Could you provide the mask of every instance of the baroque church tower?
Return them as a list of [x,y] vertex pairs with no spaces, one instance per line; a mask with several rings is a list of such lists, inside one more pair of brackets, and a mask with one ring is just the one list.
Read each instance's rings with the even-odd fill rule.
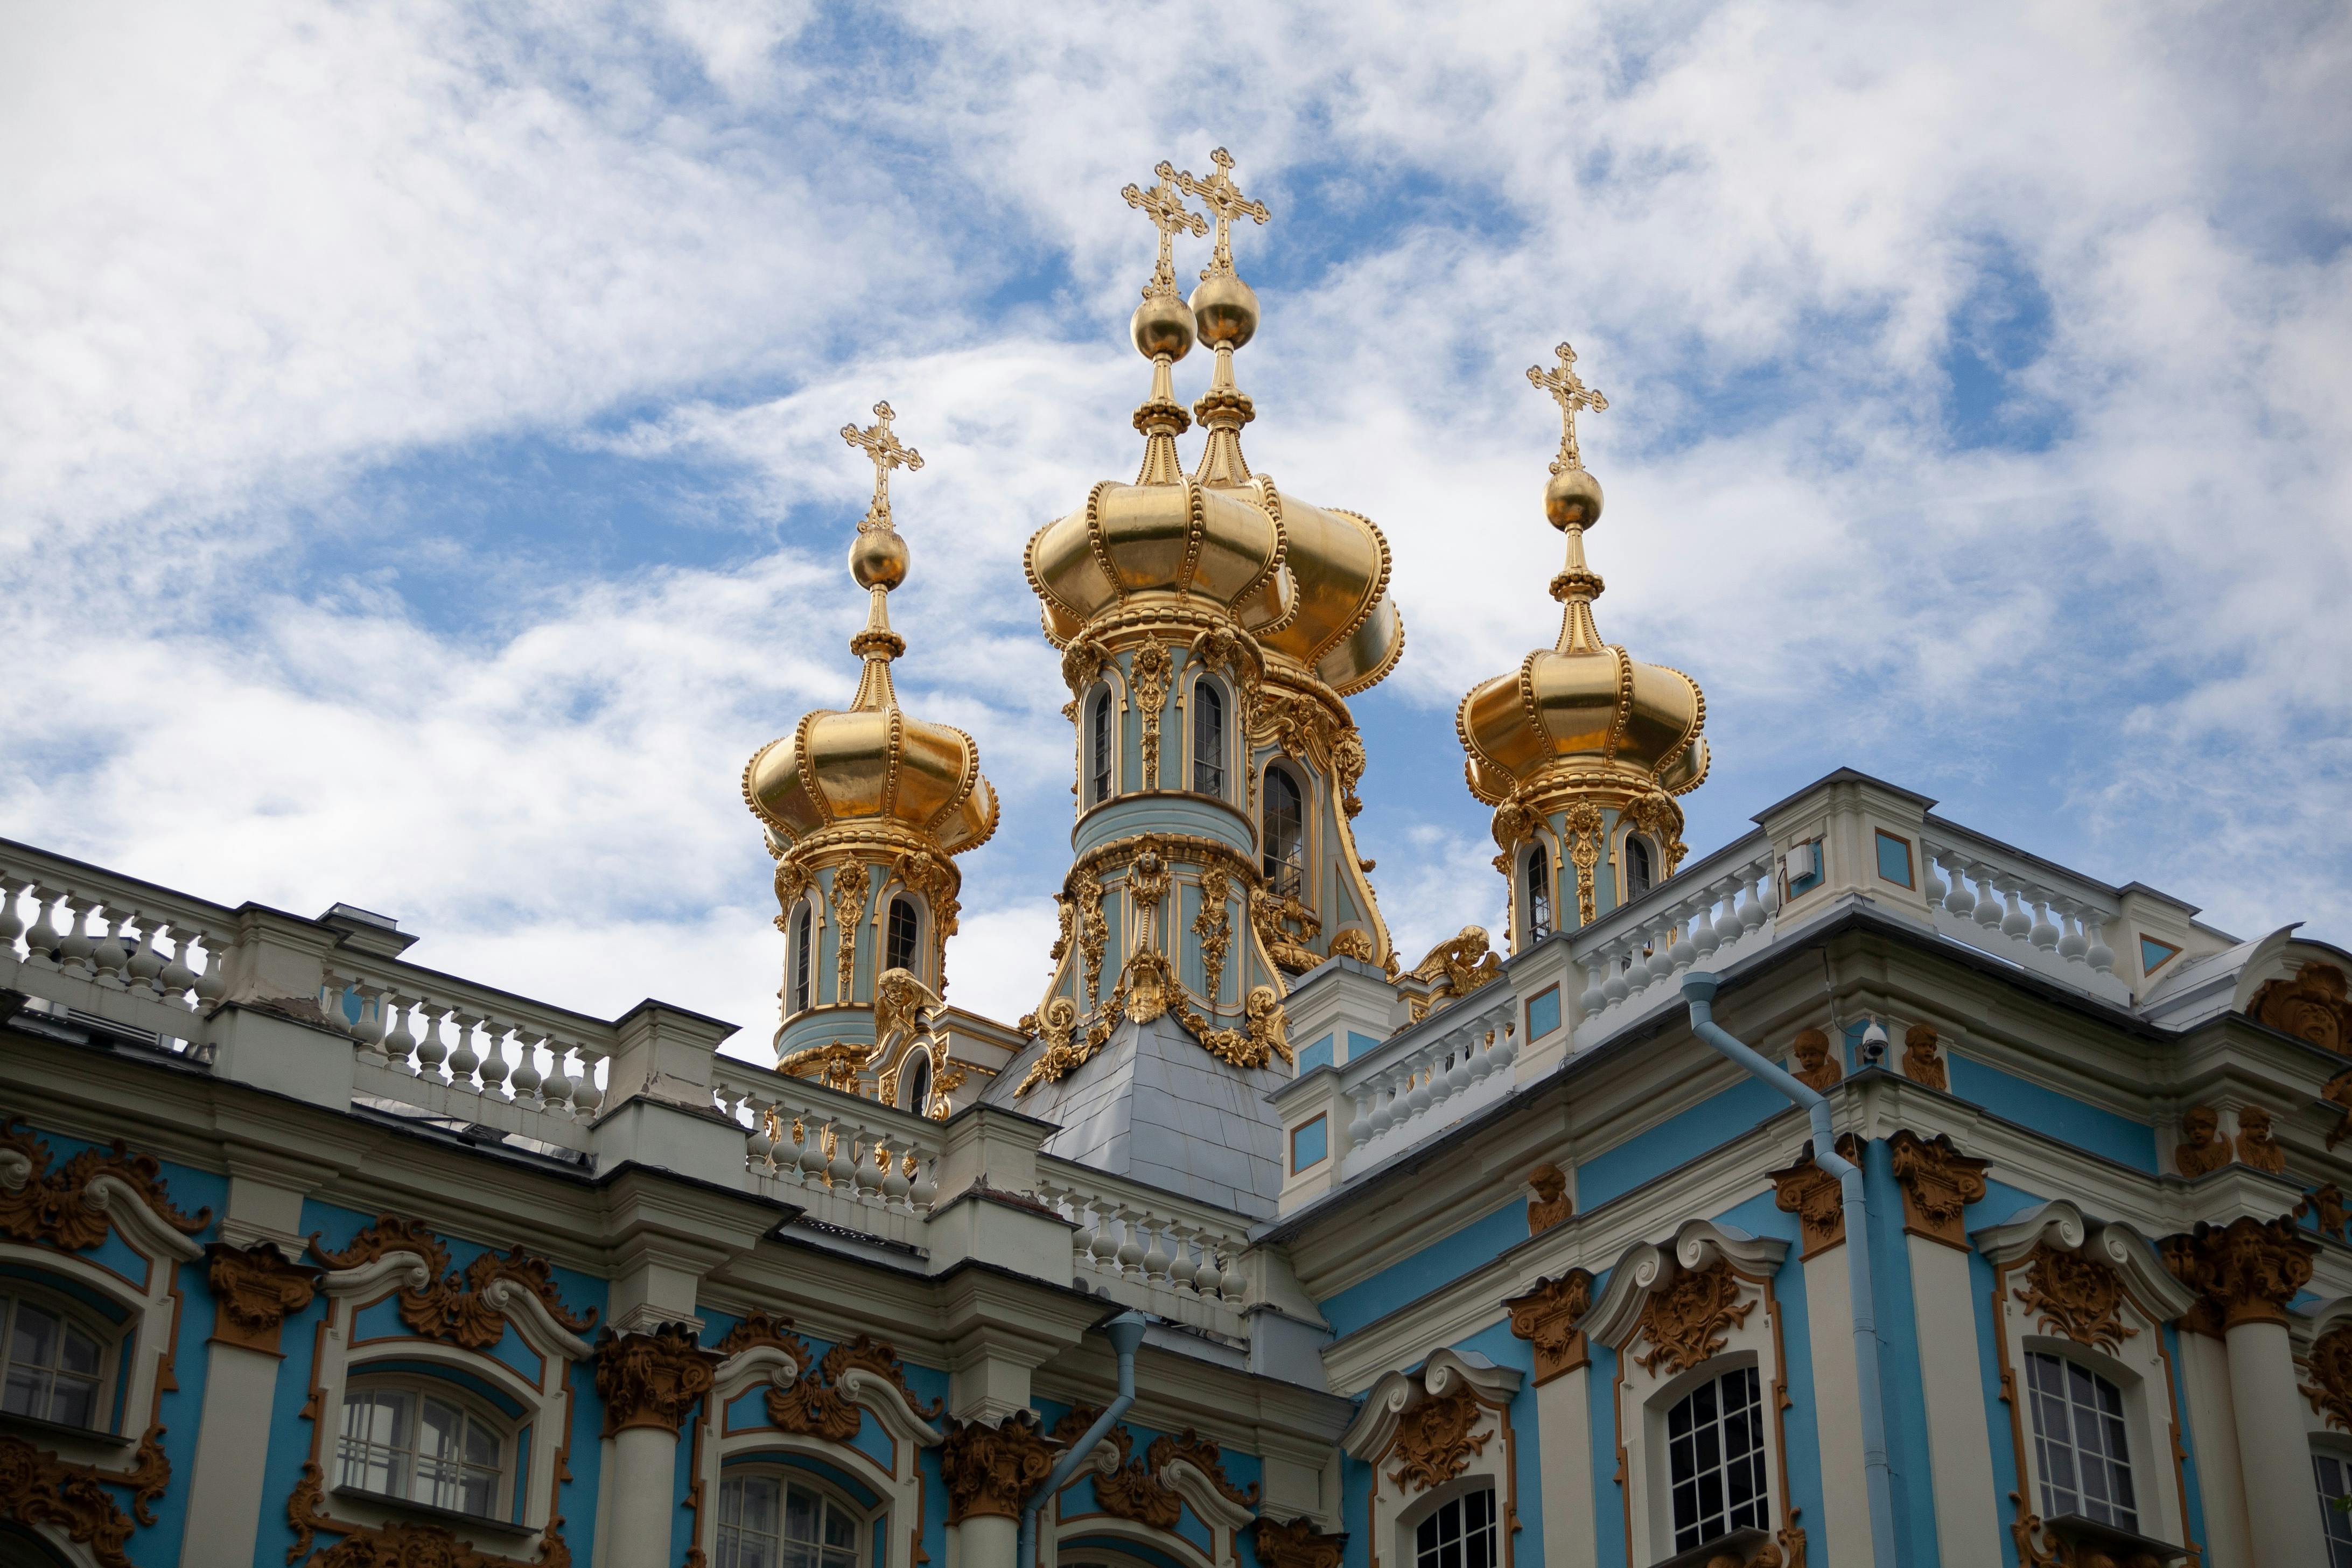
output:
[[1515,952],[1558,929],[1575,930],[1644,893],[1676,869],[1687,847],[1679,837],[1685,816],[1675,798],[1703,784],[1709,763],[1703,695],[1695,681],[1679,670],[1643,662],[1600,637],[1591,608],[1604,584],[1587,565],[1583,540],[1602,513],[1602,487],[1582,465],[1575,426],[1579,413],[1608,408],[1606,395],[1583,385],[1570,344],[1561,342],[1556,368],[1529,367],[1528,380],[1559,402],[1562,437],[1544,494],[1545,515],[1566,537],[1566,563],[1549,586],[1564,611],[1555,646],[1529,652],[1515,670],[1481,683],[1464,697],[1455,716],[1469,789],[1494,810],[1495,864],[1510,883],[1509,942]]
[[[1230,155],[1218,148],[1208,178],[1160,163],[1156,184],[1122,193],[1159,230],[1159,264],[1130,323],[1134,345],[1152,365],[1150,393],[1133,416],[1146,449],[1134,481],[1097,483],[1080,509],[1038,531],[1024,562],[1048,639],[1061,650],[1076,736],[1076,816],[1051,984],[1024,1029],[1039,1040],[989,1093],[1063,1125],[1055,1152],[1099,1163],[1127,1159],[1139,1177],[1248,1206],[1269,1206],[1279,1133],[1262,1100],[1289,1057],[1280,1005],[1290,977],[1338,955],[1393,968],[1392,946],[1350,831],[1366,756],[1346,700],[1384,678],[1402,652],[1402,624],[1388,590],[1390,550],[1370,520],[1288,496],[1244,458],[1241,437],[1256,410],[1234,380],[1234,356],[1256,332],[1259,304],[1232,264],[1232,224],[1269,216],[1232,181]],[[1205,236],[1214,222],[1214,250],[1189,301],[1178,292],[1171,249],[1176,235]],[[1198,342],[1214,353],[1213,383],[1188,413],[1173,395],[1172,368]],[[1140,1131],[1146,1119],[1178,1120],[1152,1090],[1217,1110],[1190,1148],[1171,1126]],[[1177,444],[1197,417],[1206,440],[1188,473]]]
[[816,710],[752,756],[741,777],[744,801],[765,827],[787,949],[775,1048],[782,1071],[858,1089],[924,1114],[945,1114],[946,1047],[924,1026],[945,989],[944,944],[956,929],[961,877],[952,858],[986,842],[998,826],[998,799],[980,772],[977,745],[964,731],[916,720],[900,707],[889,668],[907,645],[888,626],[887,595],[906,579],[910,552],[895,529],[887,487],[892,470],[922,467],[921,454],[897,440],[889,405],[877,404],[873,426],[845,426],[841,435],[875,462],[874,493],[849,554],[852,577],[871,596],[867,624],[849,646],[864,662],[858,689],[847,710]]

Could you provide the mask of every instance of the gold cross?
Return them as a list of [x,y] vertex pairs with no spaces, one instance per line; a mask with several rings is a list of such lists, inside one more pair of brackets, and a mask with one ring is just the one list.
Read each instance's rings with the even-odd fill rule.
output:
[[1160,182],[1147,191],[1131,183],[1120,192],[1129,206],[1143,211],[1159,231],[1158,260],[1152,282],[1144,291],[1146,296],[1178,294],[1172,263],[1172,239],[1179,230],[1197,237],[1208,232],[1207,221],[1183,205],[1178,174],[1171,163],[1163,160],[1154,169]]
[[861,532],[893,528],[888,496],[888,477],[891,470],[903,466],[912,472],[924,467],[920,452],[901,444],[891,428],[895,412],[886,401],[873,406],[878,423],[861,430],[853,422],[843,426],[840,433],[846,443],[863,449],[873,461],[876,468],[875,487],[868,511],[858,526]]
[[1184,193],[1202,200],[1215,216],[1215,244],[1212,265],[1199,275],[1204,280],[1217,273],[1231,274],[1233,270],[1229,232],[1234,218],[1246,216],[1262,226],[1271,216],[1265,204],[1244,197],[1229,176],[1234,161],[1227,150],[1219,146],[1210,155],[1217,172],[1206,179],[1199,179],[1187,170],[1176,175],[1176,183]]
[[1602,411],[1610,405],[1604,394],[1588,389],[1572,369],[1577,357],[1570,344],[1564,342],[1556,346],[1559,366],[1549,371],[1531,365],[1525,374],[1533,385],[1550,394],[1561,409],[1563,430],[1559,453],[1549,470],[1554,474],[1582,467],[1576,435],[1576,416],[1581,410]]

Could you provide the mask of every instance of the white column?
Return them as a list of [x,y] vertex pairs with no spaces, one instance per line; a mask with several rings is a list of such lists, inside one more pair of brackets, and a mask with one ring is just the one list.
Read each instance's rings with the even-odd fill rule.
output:
[[2315,1485],[2287,1328],[2281,1322],[2257,1321],[2238,1322],[2227,1330],[2228,1363],[2253,1560],[2261,1564],[2324,1563],[2328,1558],[2317,1509]]
[[2205,1525],[2205,1568],[2253,1568],[2244,1484],[2240,1471],[2236,1414],[2232,1400],[2228,1358],[2221,1342],[2182,1326],[2178,1337],[2183,1393],[2189,1424],[2195,1439],[2199,1490]]
[[[971,1514],[949,1532],[954,1537],[955,1568],[1014,1568],[1017,1553],[1018,1524],[1015,1519],[988,1514]],[[1042,1511],[1039,1522],[1041,1532],[1050,1521]]]
[[201,1421],[189,1484],[183,1555],[184,1562],[251,1563],[256,1555],[258,1521],[264,1512],[263,1486],[268,1444],[256,1438],[272,1430],[272,1407],[280,1356],[214,1340],[209,1345]]
[[604,1485],[614,1492],[607,1529],[610,1541],[599,1540],[598,1561],[608,1568],[633,1568],[638,1564],[661,1564],[668,1562],[674,1515],[678,1500],[675,1494],[677,1434],[643,1426],[624,1428],[610,1441]]
[[1541,1477],[1546,1568],[1596,1568],[1598,1523],[1594,1508],[1588,1363],[1560,1374],[1539,1385],[1536,1392]]
[[1814,1380],[1813,1405],[1818,1426],[1824,1499],[1825,1558],[1843,1568],[1871,1568],[1874,1563],[1870,1529],[1858,1381],[1845,1247],[1851,1240],[1831,1246],[1806,1258],[1802,1265]]
[[1968,1253],[1914,1233],[1906,1237],[1928,1432],[1939,1559],[1945,1568],[1999,1568],[2002,1562],[2001,1516],[2005,1502],[1995,1489]]

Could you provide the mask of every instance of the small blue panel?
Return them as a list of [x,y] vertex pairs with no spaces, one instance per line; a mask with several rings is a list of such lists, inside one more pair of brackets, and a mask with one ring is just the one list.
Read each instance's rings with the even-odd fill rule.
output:
[[1543,1038],[1558,1029],[1560,1024],[1561,1007],[1559,986],[1555,985],[1548,988],[1530,1000],[1528,1005],[1527,1038],[1530,1041]]
[[1368,1052],[1377,1049],[1383,1042],[1376,1037],[1350,1030],[1348,1035],[1348,1059],[1353,1061]]
[[1328,1118],[1319,1115],[1291,1131],[1290,1172],[1297,1173],[1320,1163],[1328,1154]]
[[2151,974],[2179,952],[2180,949],[2142,935],[2139,939],[2142,970],[2144,974]]
[[1952,1053],[1948,1063],[1953,1094],[2042,1133],[2149,1173],[2157,1172],[2155,1136],[2153,1129]]
[[1876,856],[1878,875],[1883,879],[1906,888],[1915,887],[1910,845],[1904,839],[1879,830],[1875,837]]
[[1299,1076],[1318,1067],[1336,1065],[1334,1058],[1334,1037],[1327,1034],[1298,1053],[1297,1071]]

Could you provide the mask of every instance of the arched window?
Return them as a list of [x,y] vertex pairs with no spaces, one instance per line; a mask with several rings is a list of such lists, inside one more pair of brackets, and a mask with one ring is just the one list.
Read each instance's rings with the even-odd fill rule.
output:
[[1414,1531],[1414,1568],[1494,1568],[1498,1560],[1496,1514],[1493,1489],[1482,1487],[1445,1501],[1421,1521]]
[[2329,1549],[2328,1568],[2352,1568],[2352,1513],[2337,1503],[2352,1491],[2352,1459],[2338,1452],[2315,1449],[2313,1456],[2323,1523],[2323,1534]]
[[1527,860],[1525,877],[1528,935],[1532,941],[1550,934],[1553,929],[1553,915],[1547,855],[1539,843],[1530,850]]
[[1193,791],[1221,797],[1224,791],[1224,725],[1223,695],[1213,682],[1203,679],[1195,683],[1192,713]]
[[1090,805],[1099,804],[1110,797],[1112,792],[1111,696],[1108,690],[1102,690],[1094,698],[1089,719]]
[[793,922],[793,996],[792,1010],[796,1013],[804,1011],[811,1005],[812,934],[812,917],[808,906],[803,902],[799,908]]
[[1629,837],[1626,842],[1626,867],[1628,899],[1637,899],[1652,889],[1655,882],[1651,848],[1645,840],[1638,837]]
[[929,1103],[931,1077],[929,1058],[927,1052],[919,1049],[911,1055],[907,1071],[908,1088],[906,1108],[919,1115],[927,1114]]
[[450,1393],[395,1384],[356,1388],[345,1394],[338,1451],[340,1485],[482,1517],[494,1517],[499,1513],[504,1436],[499,1427]]
[[1281,768],[1269,768],[1265,773],[1263,834],[1265,874],[1276,895],[1302,899],[1304,879],[1304,811],[1300,789],[1292,775]]
[[725,1478],[719,1486],[717,1562],[720,1568],[778,1568],[788,1563],[798,1568],[858,1568],[859,1520],[828,1494],[773,1474],[750,1474]]
[[2122,1391],[2114,1384],[2077,1363],[2046,1352],[2030,1352],[2025,1355],[2043,1514],[2080,1514],[2100,1523],[2137,1533],[2139,1529],[2137,1500],[2130,1467]]
[[920,974],[917,967],[919,919],[914,902],[904,897],[898,897],[891,903],[887,931],[887,968],[902,969]]
[[1756,1367],[1736,1368],[1697,1386],[1669,1410],[1667,1423],[1669,1472],[1675,1551],[1685,1551],[1743,1527],[1769,1528],[1769,1501],[1764,1451],[1766,1436]]
[[64,1310],[16,1294],[0,1294],[0,1368],[5,1368],[0,1407],[8,1413],[79,1427],[93,1427],[100,1413],[104,1356],[101,1340]]

